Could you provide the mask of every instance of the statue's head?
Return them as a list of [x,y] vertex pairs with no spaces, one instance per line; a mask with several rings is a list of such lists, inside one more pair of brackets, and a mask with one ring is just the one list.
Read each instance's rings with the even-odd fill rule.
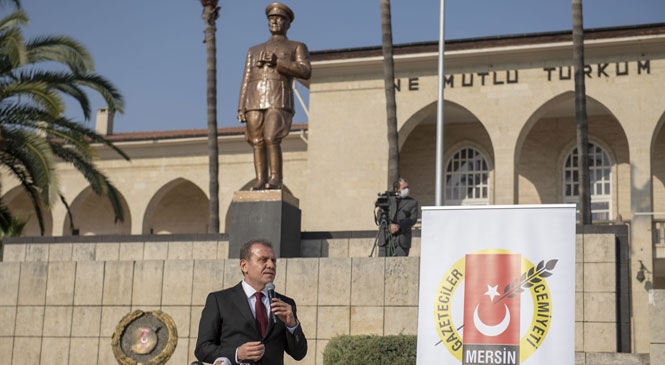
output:
[[292,10],[287,6],[281,3],[277,2],[273,2],[267,6],[265,11],[267,17],[274,15],[281,16],[289,20],[289,23],[293,22],[294,18],[294,14]]

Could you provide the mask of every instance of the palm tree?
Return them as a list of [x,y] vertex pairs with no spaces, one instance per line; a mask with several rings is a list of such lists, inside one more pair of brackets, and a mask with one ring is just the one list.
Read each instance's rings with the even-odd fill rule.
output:
[[217,89],[216,46],[216,21],[219,16],[220,7],[217,7],[218,0],[200,0],[203,7],[203,12],[202,17],[205,24],[205,39],[207,59],[206,61],[207,75],[207,116],[208,138],[209,168],[209,218],[208,233],[219,233],[219,180],[217,125]]
[[3,260],[3,243],[4,237],[15,237],[20,236],[23,230],[29,219],[30,218],[19,218],[12,216],[6,206],[0,202],[0,262],[4,261]]
[[[21,28],[29,22],[26,14],[19,9],[0,20],[0,165],[18,180],[28,194],[33,204],[42,234],[44,233],[43,220],[40,206],[49,207],[59,198],[67,207],[66,202],[59,190],[55,164],[56,159],[72,164],[86,179],[98,195],[106,195],[113,206],[116,221],[124,219],[117,191],[105,175],[98,170],[93,162],[95,155],[93,144],[105,144],[127,160],[128,156],[95,131],[63,116],[65,109],[64,96],[71,97],[79,103],[85,119],[89,120],[92,114],[86,88],[101,94],[112,112],[122,112],[123,98],[109,81],[93,72],[94,66],[91,57],[82,45],[69,37],[59,36],[42,36],[28,41],[23,38]],[[40,69],[42,62],[49,62],[49,70]],[[60,65],[59,69],[54,70],[54,65]],[[0,6],[8,2],[0,0]]]
[[400,175],[399,170],[399,157],[396,106],[396,102],[394,78],[395,78],[393,54],[393,43],[391,19],[391,11],[390,0],[380,0],[382,32],[382,42],[384,74],[384,86],[386,98],[387,131],[388,145],[388,190],[392,190],[392,183],[398,180]]
[[578,157],[579,178],[578,191],[579,201],[580,223],[584,225],[592,224],[589,169],[588,144],[588,121],[587,117],[584,66],[584,38],[583,23],[582,0],[572,0],[573,46],[574,79],[575,89],[575,102],[576,128]]

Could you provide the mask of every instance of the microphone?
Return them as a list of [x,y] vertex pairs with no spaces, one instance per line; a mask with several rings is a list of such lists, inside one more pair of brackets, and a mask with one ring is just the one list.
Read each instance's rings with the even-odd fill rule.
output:
[[265,289],[267,290],[269,303],[270,307],[270,315],[272,318],[274,323],[276,323],[277,319],[271,309],[272,305],[272,299],[275,298],[275,285],[271,282],[270,282],[265,285]]
[[220,357],[216,359],[215,360],[213,364],[214,365],[232,365],[232,363],[228,358],[224,357]]

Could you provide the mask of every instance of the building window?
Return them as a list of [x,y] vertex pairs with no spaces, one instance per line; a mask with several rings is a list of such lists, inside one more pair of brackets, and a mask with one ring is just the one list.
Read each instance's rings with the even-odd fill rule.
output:
[[487,161],[484,155],[475,149],[468,147],[464,147],[456,152],[448,163],[446,168],[445,187],[445,205],[487,205],[489,201],[489,171]]
[[[611,181],[611,171],[612,163],[607,152],[601,147],[593,143],[588,144],[590,190],[592,215],[592,221],[610,221],[612,184]],[[576,146],[568,155],[565,160],[563,170],[564,198],[564,202],[569,203],[578,203],[579,189],[579,182],[578,151]]]

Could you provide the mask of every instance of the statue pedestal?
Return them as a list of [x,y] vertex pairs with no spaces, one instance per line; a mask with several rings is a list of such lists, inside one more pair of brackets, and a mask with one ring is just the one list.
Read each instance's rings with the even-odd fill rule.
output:
[[288,192],[281,190],[263,190],[261,191],[239,191],[235,192],[229,211],[228,231],[229,235],[229,258],[238,258],[241,245],[251,239],[262,238],[271,241],[277,257],[300,257],[301,213],[299,206],[299,200]]

